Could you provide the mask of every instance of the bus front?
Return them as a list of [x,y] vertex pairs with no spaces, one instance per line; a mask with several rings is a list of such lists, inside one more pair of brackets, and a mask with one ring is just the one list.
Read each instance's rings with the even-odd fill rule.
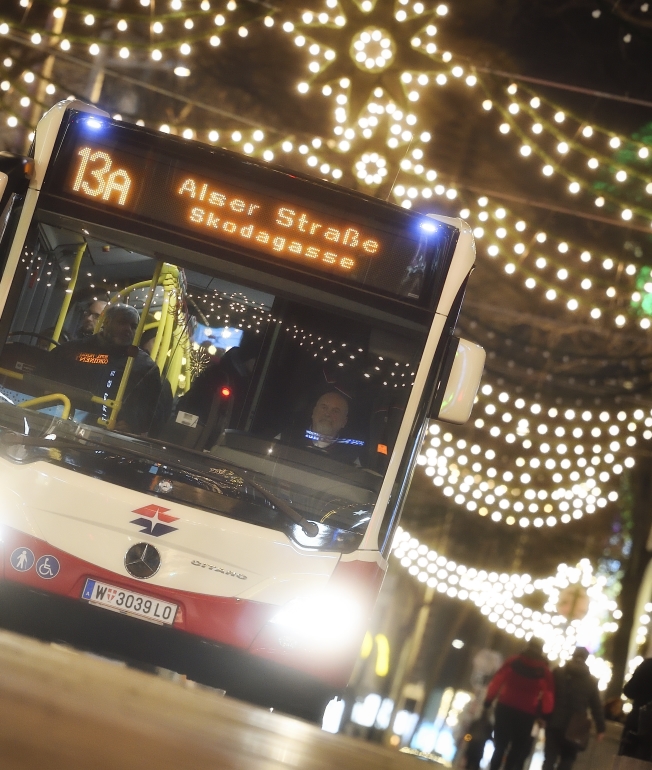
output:
[[389,549],[428,416],[437,414],[452,363],[453,330],[474,256],[472,235],[462,221],[417,214],[357,193],[219,149],[121,123],[79,103],[61,103],[37,127],[29,188],[5,197],[0,294],[0,456],[3,625],[107,654],[172,669],[250,700],[316,719],[328,698],[347,684],[387,563]]

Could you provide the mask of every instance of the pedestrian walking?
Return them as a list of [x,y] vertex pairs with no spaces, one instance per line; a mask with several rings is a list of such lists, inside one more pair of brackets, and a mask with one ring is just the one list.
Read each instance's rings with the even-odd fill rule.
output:
[[632,701],[632,710],[628,715],[624,726],[623,735],[618,752],[619,756],[629,757],[652,762],[652,706],[652,658],[647,658],[640,663],[623,689],[624,695]]
[[490,739],[492,732],[493,726],[491,722],[488,710],[485,709],[480,716],[471,723],[464,739],[466,743],[465,762],[465,766],[466,770],[480,770],[480,765],[484,755],[486,742]]
[[504,770],[522,770],[524,763],[530,752],[533,740],[532,735],[534,724],[538,717],[545,716],[552,711],[554,704],[554,686],[551,672],[543,655],[542,642],[533,638],[522,653],[507,660],[494,676],[489,685],[484,707],[489,709],[496,699],[494,735],[494,751],[489,770],[499,770],[505,758]]
[[599,693],[597,680],[591,675],[586,661],[589,653],[586,648],[580,647],[575,650],[570,661],[554,670],[555,701],[553,710],[547,721],[545,732],[545,757],[542,770],[571,770],[579,751],[585,750],[589,741],[591,722],[586,712],[590,710],[597,732],[598,741],[602,740],[606,729],[603,709]]

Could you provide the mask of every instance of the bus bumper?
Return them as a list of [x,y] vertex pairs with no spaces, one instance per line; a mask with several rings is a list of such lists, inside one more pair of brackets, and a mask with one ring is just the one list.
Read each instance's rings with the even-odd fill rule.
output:
[[[333,695],[346,687],[361,642],[357,637],[335,656],[332,650],[315,649],[301,644],[288,646],[287,633],[272,622],[280,607],[264,603],[174,590],[107,571],[53,547],[44,541],[6,527],[2,536],[2,573],[0,583],[0,626],[47,641],[57,641],[104,656],[176,671],[197,682],[222,689],[239,698],[310,718],[315,703],[318,712]],[[88,578],[179,605],[179,610],[172,626],[159,625],[92,605],[81,598]],[[36,566],[48,557],[51,575],[41,576]],[[31,553],[29,561],[18,561],[24,548]]]

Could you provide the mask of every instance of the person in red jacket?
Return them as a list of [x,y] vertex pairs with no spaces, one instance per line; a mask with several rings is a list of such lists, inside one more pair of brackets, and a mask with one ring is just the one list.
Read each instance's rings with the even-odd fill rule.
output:
[[543,652],[541,640],[532,638],[522,653],[508,659],[496,673],[490,682],[484,704],[488,710],[496,699],[494,733],[494,751],[489,770],[499,770],[505,757],[504,770],[521,770],[532,746],[532,732],[535,720],[552,712],[554,705],[554,681]]

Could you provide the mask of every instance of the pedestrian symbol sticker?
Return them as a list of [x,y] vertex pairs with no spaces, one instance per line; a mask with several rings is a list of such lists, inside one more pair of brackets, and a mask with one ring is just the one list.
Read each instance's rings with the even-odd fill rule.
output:
[[14,569],[20,572],[25,572],[29,570],[33,567],[35,560],[34,554],[29,548],[23,547],[19,547],[13,551],[10,557],[10,563]]
[[53,556],[49,555],[45,555],[40,557],[36,563],[36,571],[39,576],[44,579],[51,579],[55,577],[60,570],[60,565],[57,559]]

